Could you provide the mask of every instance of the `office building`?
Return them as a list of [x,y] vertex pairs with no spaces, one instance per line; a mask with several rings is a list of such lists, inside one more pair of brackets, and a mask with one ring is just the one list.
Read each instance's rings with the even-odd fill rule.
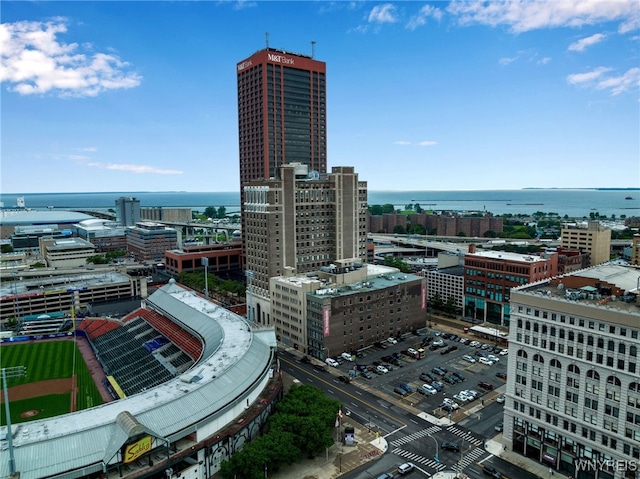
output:
[[561,247],[570,250],[578,250],[589,255],[587,266],[594,266],[606,262],[610,260],[611,236],[611,230],[601,224],[597,221],[590,221],[585,224],[565,224],[561,231]]
[[49,237],[40,237],[39,244],[40,253],[49,267],[56,268],[71,268],[84,267],[88,258],[95,255],[96,247],[88,241],[81,238],[74,237],[58,239]]
[[426,308],[424,278],[411,274],[402,273],[391,267],[365,264],[352,260],[342,260],[311,273],[294,275],[292,268],[287,268],[283,276],[271,278],[271,314],[278,341],[286,347],[291,347],[305,354],[321,359],[339,355],[344,352],[353,353],[393,336],[398,336],[426,326]]
[[327,172],[326,107],[326,64],[309,56],[268,48],[256,53],[237,64],[238,112],[240,167],[240,182],[241,188],[252,180],[273,178],[277,176],[279,167],[287,163],[300,163],[308,166],[310,170],[322,174]]
[[115,200],[116,220],[117,222],[124,226],[133,226],[141,219],[140,210],[140,200],[133,197],[121,197]]
[[636,265],[640,265],[640,234],[636,233],[632,238],[631,257],[631,264]]
[[135,226],[127,229],[127,249],[136,261],[142,262],[146,261],[163,262],[165,255],[165,251],[169,250],[176,249],[178,244],[178,232],[174,229],[170,228],[158,223],[150,222],[138,222]]
[[504,414],[504,437],[515,451],[564,474],[579,479],[635,479],[639,476],[636,467],[640,462],[640,370],[638,366],[638,350],[640,346],[640,309],[638,285],[640,270],[636,267],[607,263],[561,276],[514,288],[511,292],[511,319],[507,390]]
[[508,326],[510,321],[510,292],[512,288],[549,278],[557,275],[558,265],[558,256],[557,252],[549,253],[544,253],[539,256],[498,251],[476,251],[476,244],[469,244],[469,251],[464,260],[465,271],[464,275],[465,287],[464,292],[465,296],[464,315],[473,319],[500,325]]
[[331,173],[318,178],[310,174],[306,165],[293,164],[281,166],[278,179],[255,181],[244,187],[246,229],[244,229],[246,269],[251,272],[247,287],[247,304],[255,321],[269,325],[269,278],[284,275],[285,268],[293,268],[296,274],[311,272],[340,260],[349,259],[360,261],[367,257],[367,183],[359,181],[353,167],[333,167]]

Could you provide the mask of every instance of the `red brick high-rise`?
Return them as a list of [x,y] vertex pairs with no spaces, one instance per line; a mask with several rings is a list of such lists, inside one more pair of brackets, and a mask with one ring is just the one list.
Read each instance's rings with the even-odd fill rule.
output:
[[279,167],[288,163],[300,163],[322,175],[327,172],[326,105],[326,64],[308,56],[267,48],[256,53],[237,64],[240,182],[241,190],[249,181],[274,178],[279,174]]

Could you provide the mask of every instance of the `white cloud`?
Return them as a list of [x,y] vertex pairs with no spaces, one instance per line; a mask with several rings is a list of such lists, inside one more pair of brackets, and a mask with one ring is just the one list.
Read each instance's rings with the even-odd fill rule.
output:
[[599,67],[589,72],[576,74],[572,74],[567,77],[567,82],[570,84],[581,84],[595,81],[599,78],[606,73],[612,69],[605,67]]
[[[68,32],[65,19],[57,18],[47,22],[22,22],[0,24],[0,50],[2,54],[0,66],[0,82],[7,82],[9,90],[24,95],[54,93],[62,97],[78,97],[95,96],[108,90],[137,87],[143,78],[136,73],[128,71],[129,64],[120,60],[117,55],[102,53],[86,54],[81,52],[77,43],[66,44],[59,41],[56,35]],[[85,50],[91,45],[82,45]]]
[[636,67],[628,70],[620,76],[607,78],[600,81],[596,86],[597,89],[604,89],[611,90],[611,95],[617,95],[633,88],[640,87],[640,68]]
[[565,27],[581,27],[606,22],[615,21],[620,22],[618,29],[619,33],[626,33],[640,27],[640,11],[636,0],[455,0],[447,6],[447,11],[456,16],[461,24],[481,24],[493,26],[504,25],[510,27],[512,32],[519,33],[542,28]]
[[371,23],[394,23],[398,21],[396,14],[396,7],[392,4],[388,3],[386,4],[380,5],[373,7],[368,16],[368,21]]
[[500,59],[499,62],[502,65],[508,65],[512,63],[517,60],[517,57],[504,57]]
[[545,65],[551,62],[551,58],[549,57],[543,57],[537,61],[537,64],[541,65]]
[[443,14],[442,10],[429,5],[424,5],[416,15],[412,16],[406,26],[406,28],[410,30],[414,30],[426,24],[427,19],[431,17],[439,21],[442,18]]
[[174,175],[183,174],[183,170],[174,170],[162,169],[151,166],[145,165],[125,164],[92,162],[87,165],[93,167],[100,169],[114,170],[125,171],[138,174],[147,173],[165,175]]
[[433,146],[437,145],[437,142],[435,141],[422,141],[417,144],[420,146]]
[[395,141],[394,144],[399,145],[409,145],[412,143],[408,141]]
[[567,82],[572,85],[576,85],[593,88],[599,90],[609,90],[614,96],[634,88],[640,87],[640,68],[636,67],[630,69],[620,75],[614,76],[606,75],[613,69],[605,67],[599,67],[591,71],[583,73],[568,75]]
[[568,50],[572,51],[583,52],[586,48],[596,44],[600,42],[606,38],[606,35],[598,33],[579,40],[569,45]]

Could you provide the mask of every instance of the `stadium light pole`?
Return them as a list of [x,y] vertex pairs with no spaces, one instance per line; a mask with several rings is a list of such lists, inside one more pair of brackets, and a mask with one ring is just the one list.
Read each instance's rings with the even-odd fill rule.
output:
[[209,258],[207,257],[203,257],[202,259],[202,263],[204,267],[205,283],[205,296],[208,300],[209,299],[208,278],[208,274]]
[[253,299],[253,293],[252,282],[254,275],[253,271],[249,270],[245,270],[245,275],[247,279],[247,283],[248,299],[249,297],[248,304],[248,308],[249,310],[247,316],[249,321],[252,323],[254,322],[253,315],[252,307]]
[[9,400],[7,383],[7,379],[26,377],[26,366],[14,366],[16,367],[2,368],[3,390],[4,394],[5,410],[7,422],[7,440],[9,452],[9,479],[18,478],[20,474],[16,472],[15,460],[13,447],[10,412]]

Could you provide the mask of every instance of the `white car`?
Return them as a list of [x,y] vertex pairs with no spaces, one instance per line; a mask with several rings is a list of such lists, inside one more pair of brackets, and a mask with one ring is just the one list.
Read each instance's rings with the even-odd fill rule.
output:
[[408,348],[408,350],[407,351],[409,355],[417,355],[418,353],[418,351],[413,348]]
[[469,345],[469,346],[474,347],[478,347],[482,344],[480,342],[476,341],[472,341]]
[[441,347],[444,346],[445,343],[444,342],[442,339],[438,339],[434,341],[433,341],[432,345],[437,347]]
[[464,360],[470,363],[475,363],[477,362],[475,358],[469,355],[465,355],[461,358]]
[[499,352],[499,355],[503,356],[508,354],[508,349],[504,349]]
[[428,394],[433,395],[437,394],[437,390],[432,386],[428,384],[423,384],[418,391],[426,395]]
[[343,352],[341,355],[342,358],[348,361],[353,361],[353,355],[349,354],[351,353]]
[[464,391],[462,391],[452,396],[455,397],[453,398],[462,402],[468,402],[473,399],[470,395],[465,394]]
[[497,356],[490,354],[488,356],[487,354],[487,359],[488,359],[494,362],[498,362],[500,360]]
[[393,344],[397,344],[397,340],[393,337],[389,337],[387,340],[388,343]]
[[502,404],[504,403],[506,398],[505,395],[500,395],[502,396],[497,397],[496,402],[500,404]]
[[495,363],[489,359],[484,357],[480,357],[479,360],[480,363],[483,364],[488,365],[492,365]]
[[445,398],[442,404],[445,405],[451,406],[453,409],[457,409],[459,408],[459,404],[449,398]]
[[415,467],[413,463],[407,462],[409,463],[404,463],[399,466],[398,467],[398,472],[400,475],[404,475],[409,473],[414,470]]
[[377,365],[375,371],[379,374],[385,374],[389,372],[387,368],[383,366],[379,365]]

